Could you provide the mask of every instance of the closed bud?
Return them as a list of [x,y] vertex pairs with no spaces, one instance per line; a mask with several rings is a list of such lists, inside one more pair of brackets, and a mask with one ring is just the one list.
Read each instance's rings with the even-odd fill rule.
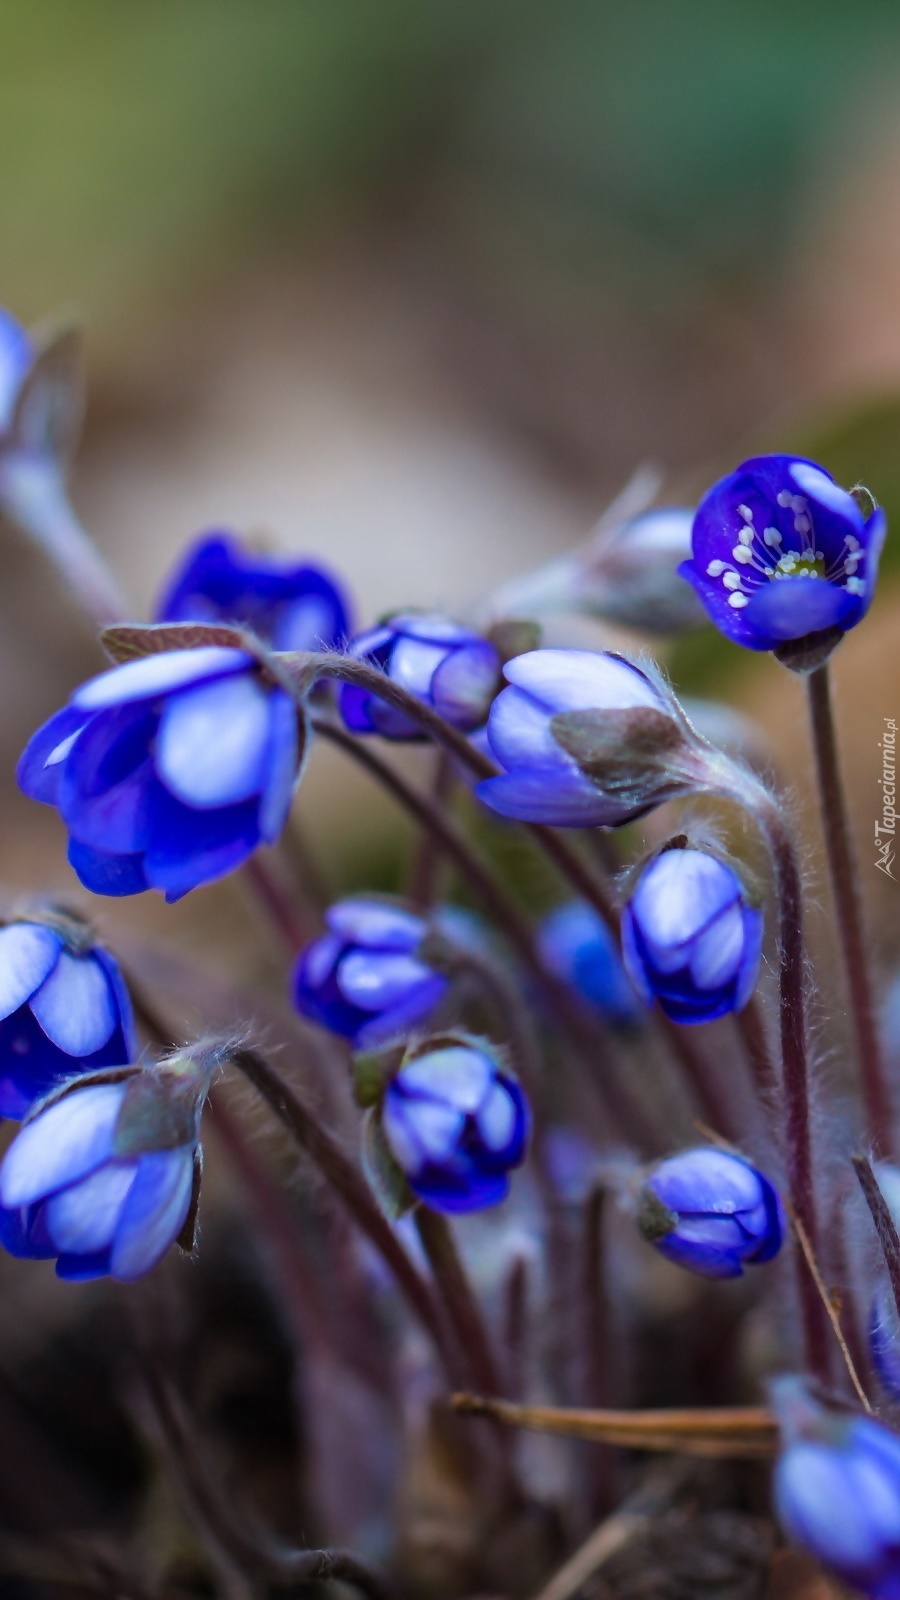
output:
[[741,1277],[745,1266],[769,1262],[780,1250],[786,1228],[784,1211],[776,1189],[764,1174],[743,1158],[712,1146],[684,1151],[655,1165],[645,1178],[637,1199],[636,1220],[644,1238],[669,1260],[701,1276],[711,1278]]

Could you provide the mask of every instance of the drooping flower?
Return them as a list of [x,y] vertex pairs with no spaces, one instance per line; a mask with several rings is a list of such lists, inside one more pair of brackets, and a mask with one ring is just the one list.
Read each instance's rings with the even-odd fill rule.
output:
[[237,538],[227,532],[212,532],[201,536],[190,546],[169,581],[155,611],[158,620],[248,625],[262,641],[281,651],[317,651],[341,645],[350,632],[348,599],[335,579],[319,565],[254,554],[243,547]]
[[773,1404],[781,1426],[784,1447],[775,1469],[775,1507],[786,1532],[840,1579],[874,1600],[896,1600],[900,1593],[900,1436],[870,1417],[840,1415],[827,1412],[806,1393],[800,1380],[782,1377],[772,1385]]
[[570,984],[612,1024],[627,1026],[639,1021],[641,1007],[635,989],[625,970],[611,933],[597,912],[584,902],[574,901],[559,906],[546,917],[539,931],[539,947],[544,962],[556,975]]
[[196,886],[232,871],[262,843],[272,842],[282,829],[298,774],[301,753],[296,709],[289,694],[266,678],[253,656],[235,648],[213,646],[164,652],[115,667],[81,686],[66,707],[33,736],[18,765],[18,781],[27,796],[57,807],[70,833],[69,860],[83,884],[96,893],[121,896],[155,887],[172,902]]
[[663,851],[644,868],[621,918],[624,964],[635,986],[649,1005],[656,999],[667,1016],[681,1024],[701,1023],[745,1007],[753,991],[760,966],[763,932],[763,913],[748,901],[746,889],[732,867],[704,850],[675,848]]
[[409,1054],[386,1089],[382,1109],[382,1127],[388,1146],[415,1195],[434,1209],[452,1213],[474,1211],[499,1203],[508,1195],[510,1171],[524,1160],[530,1128],[530,1116],[525,1096],[517,1081],[481,1043],[450,1035]]
[[331,906],[326,913],[327,931],[301,953],[294,972],[293,991],[298,1010],[311,1020],[351,1040],[362,1050],[396,1036],[427,1018],[447,992],[448,980],[420,959],[417,952],[428,930],[423,919],[400,907],[374,898],[350,897]]
[[639,1196],[636,1215],[641,1234],[667,1259],[703,1277],[726,1278],[741,1276],[746,1265],[770,1261],[780,1250],[786,1228],[783,1208],[776,1189],[760,1171],[739,1156],[710,1146],[684,1151],[657,1164],[646,1177]]
[[865,517],[853,495],[836,485],[824,468],[803,458],[783,454],[752,458],[714,485],[699,505],[694,521],[691,559],[681,564],[680,573],[693,585],[715,625],[732,640],[750,649],[784,652],[788,663],[801,662],[801,669],[820,663],[848,629],[862,620],[872,600],[887,522],[880,508]]
[[131,1002],[116,961],[102,946],[92,943],[84,927],[65,917],[48,914],[45,920],[38,916],[9,923],[0,929],[0,1117],[19,1119],[62,1080],[76,1072],[126,1064],[132,1060],[136,1046]]
[[149,1271],[182,1233],[196,1207],[199,1178],[199,1119],[209,1084],[209,1063],[182,1056],[152,1067],[94,1073],[56,1092],[23,1125],[0,1166],[0,1242],[14,1256],[57,1259],[56,1273],[63,1278],[82,1279],[108,1275],[127,1282]]
[[564,649],[544,649],[525,653],[508,662],[503,670],[509,684],[493,702],[487,728],[490,750],[505,772],[481,781],[476,792],[485,803],[500,814],[524,821],[568,827],[618,826],[705,779],[704,761],[690,728],[664,682],[614,653]]
[[[398,614],[353,639],[347,649],[350,656],[381,668],[389,678],[422,700],[461,731],[471,733],[483,725],[500,679],[500,658],[493,643],[439,615]],[[390,706],[372,692],[346,683],[340,694],[340,711],[349,730],[359,734],[377,733],[389,739],[405,741],[421,738],[421,730],[408,716]]]

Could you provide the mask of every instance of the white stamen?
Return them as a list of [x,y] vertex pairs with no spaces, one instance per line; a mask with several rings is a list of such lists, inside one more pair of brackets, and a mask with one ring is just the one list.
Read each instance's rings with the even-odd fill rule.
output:
[[777,496],[777,503],[781,508],[786,509],[792,505],[792,496],[790,492],[782,490]]
[[742,582],[741,576],[737,572],[726,571],[723,578],[723,583],[726,588],[730,590],[736,590],[740,589]]
[[810,530],[811,525],[808,517],[804,515],[796,515],[794,521],[794,530],[802,535],[808,534]]
[[726,563],[718,558],[710,561],[707,567],[707,575],[715,578],[720,576],[725,569]]
[[754,558],[752,550],[743,544],[739,544],[733,549],[732,554],[734,560],[741,564],[746,565],[753,564]]
[[845,586],[848,592],[859,595],[865,594],[865,583],[863,579],[858,577],[849,577]]
[[804,496],[800,495],[792,495],[790,502],[791,506],[795,514],[801,514],[805,512],[807,508],[807,502]]
[[744,522],[749,524],[753,522],[753,513],[751,509],[744,504],[740,504],[737,509]]
[[729,605],[736,609],[742,608],[748,604],[748,597],[742,593],[736,592],[729,595]]
[[782,534],[776,527],[772,526],[764,529],[763,536],[765,544],[770,547],[780,544],[782,541]]
[[845,536],[844,542],[848,549],[852,551],[858,550],[860,547],[860,542],[858,538],[850,533]]

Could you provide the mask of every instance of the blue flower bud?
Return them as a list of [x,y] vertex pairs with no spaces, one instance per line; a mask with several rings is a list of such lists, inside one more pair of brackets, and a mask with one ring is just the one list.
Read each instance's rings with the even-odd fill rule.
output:
[[[399,614],[353,639],[347,651],[351,656],[382,668],[388,677],[422,700],[461,731],[472,732],[483,725],[500,679],[500,657],[492,642],[440,616]],[[340,711],[349,730],[361,734],[377,733],[389,739],[406,741],[421,738],[419,725],[366,690],[345,683],[340,696]]]
[[168,583],[156,609],[156,620],[238,624],[249,627],[262,641],[281,651],[319,651],[342,645],[350,632],[348,599],[337,582],[320,566],[253,554],[229,533],[214,532],[201,536],[188,549]]
[[636,1216],[641,1233],[667,1259],[703,1277],[726,1278],[743,1275],[744,1265],[767,1262],[779,1252],[786,1227],[782,1204],[775,1188],[761,1172],[739,1156],[714,1147],[702,1147],[680,1153],[659,1163],[649,1172],[639,1194]]
[[234,870],[262,843],[273,843],[283,827],[299,770],[298,716],[290,695],[267,678],[252,655],[235,648],[210,646],[164,652],[124,663],[83,684],[67,706],[34,735],[19,762],[18,782],[29,797],[57,807],[70,833],[69,860],[84,886],[96,893],[119,896],[156,888],[172,902],[197,886]]
[[0,307],[0,435],[8,430],[22,382],[31,365],[34,353],[31,340],[27,332],[10,313]]
[[487,728],[490,750],[505,772],[480,783],[476,791],[483,802],[499,813],[522,821],[568,827],[618,826],[643,814],[652,806],[702,781],[701,762],[689,727],[662,680],[655,679],[630,662],[612,653],[562,649],[544,649],[525,653],[508,662],[503,670],[509,684],[493,702]]
[[112,1070],[90,1075],[61,1090],[36,1109],[11,1144],[0,1167],[0,1242],[13,1255],[35,1258],[57,1258],[56,1272],[62,1278],[83,1279],[109,1275],[126,1282],[147,1273],[178,1238],[189,1247],[184,1235],[195,1211],[199,1176],[199,1119],[209,1082],[209,1066],[185,1057],[155,1067]]
[[830,1414],[804,1394],[798,1379],[784,1378],[772,1385],[774,1407],[782,1427],[784,1447],[776,1467],[774,1480],[776,1511],[787,1533],[843,1581],[876,1600],[896,1600],[900,1593],[900,1437],[872,1418]]
[[452,1035],[407,1058],[386,1089],[382,1110],[383,1132],[391,1152],[416,1196],[434,1209],[455,1214],[482,1209],[503,1201],[509,1190],[509,1172],[524,1160],[530,1129],[530,1113],[521,1086],[482,1045]]
[[642,1009],[633,985],[626,972],[610,931],[595,910],[584,902],[571,902],[558,907],[545,918],[538,935],[540,951],[546,966],[575,989],[611,1023],[625,1027],[637,1024],[642,1014]]
[[872,600],[886,527],[884,512],[876,510],[866,519],[853,496],[837,486],[824,468],[806,459],[787,455],[753,457],[714,485],[699,505],[693,525],[692,557],[678,569],[696,590],[712,621],[727,637],[749,649],[782,653],[786,663],[804,671],[820,663],[845,633],[862,620]]
[[294,1001],[302,1015],[366,1049],[406,1032],[431,1013],[447,991],[449,981],[418,958],[417,951],[428,931],[425,921],[400,907],[375,899],[350,897],[331,906],[325,915],[328,931],[310,944],[301,954],[295,968],[293,983]]
[[732,867],[703,850],[673,848],[660,854],[644,869],[622,916],[622,943],[625,966],[639,992],[650,1005],[656,998],[666,1015],[680,1024],[701,1023],[744,1008],[753,992],[760,964],[763,933],[763,913],[748,903],[745,888]]
[[136,1046],[131,1003],[116,961],[104,948],[89,942],[84,927],[50,914],[12,922],[0,929],[0,1117],[19,1119],[58,1083],[78,1071],[124,1065],[132,1060]]

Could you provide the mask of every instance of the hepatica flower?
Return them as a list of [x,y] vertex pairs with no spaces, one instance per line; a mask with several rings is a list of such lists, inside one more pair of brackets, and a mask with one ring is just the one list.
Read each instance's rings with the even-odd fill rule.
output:
[[294,975],[294,999],[301,1014],[364,1048],[395,1037],[424,1020],[445,995],[449,981],[418,958],[417,951],[427,932],[426,922],[406,910],[383,901],[358,897],[336,903],[326,913],[327,932],[306,948],[298,960]]
[[161,597],[156,612],[157,620],[239,624],[250,627],[260,639],[280,651],[316,651],[341,645],[350,633],[348,600],[337,582],[320,566],[253,554],[229,533],[213,532],[201,537],[189,547]]
[[32,363],[34,353],[31,340],[27,332],[10,313],[0,307],[0,436],[8,430],[22,383]]
[[155,887],[174,901],[194,887],[233,870],[261,844],[274,841],[284,824],[299,769],[298,719],[290,695],[266,679],[254,657],[240,650],[223,646],[158,653],[111,669],[83,685],[65,708],[33,736],[19,763],[18,781],[26,795],[57,807],[70,832],[69,859],[83,885],[97,893],[122,896]]
[[481,1045],[452,1036],[407,1057],[385,1092],[382,1110],[382,1129],[391,1152],[416,1196],[434,1209],[454,1214],[477,1210],[502,1202],[509,1190],[509,1172],[524,1160],[530,1128],[528,1104],[518,1082]]
[[626,968],[639,992],[649,1005],[656,999],[668,1017],[682,1025],[704,1022],[745,1007],[753,991],[762,955],[763,913],[748,902],[744,886],[732,867],[703,850],[674,848],[661,853],[646,866],[622,915],[622,948]]
[[772,1385],[774,1406],[783,1430],[784,1448],[775,1469],[775,1504],[785,1531],[843,1581],[876,1600],[896,1600],[900,1593],[900,1437],[872,1418],[829,1414],[803,1394],[799,1380],[784,1377]]
[[866,519],[852,495],[838,486],[821,466],[797,456],[771,455],[750,459],[714,486],[699,504],[693,525],[692,557],[678,569],[696,590],[716,626],[737,643],[751,649],[781,651],[813,636],[829,636],[820,642],[824,651],[861,620],[871,603],[886,526],[884,513],[877,509]]
[[195,1204],[199,1179],[198,1132],[200,1113],[209,1082],[208,1072],[191,1061],[134,1070],[116,1082],[116,1073],[97,1074],[49,1099],[23,1126],[0,1165],[0,1241],[12,1255],[57,1259],[56,1271],[60,1277],[80,1279],[109,1275],[127,1282],[150,1270],[184,1230]]
[[86,942],[84,930],[62,919],[15,921],[0,929],[0,1116],[18,1120],[59,1081],[77,1072],[129,1063],[136,1049],[131,1002],[114,958],[100,946]]
[[767,1262],[779,1252],[786,1228],[783,1206],[773,1185],[759,1170],[735,1154],[711,1147],[704,1147],[680,1153],[655,1165],[645,1181],[638,1200],[637,1219],[642,1234],[667,1259],[699,1275],[710,1278],[730,1278],[742,1275],[745,1265]]
[[508,662],[503,670],[509,685],[493,702],[487,727],[490,749],[505,772],[480,782],[477,792],[486,805],[503,815],[523,821],[569,827],[618,826],[641,815],[652,806],[703,781],[704,764],[689,727],[664,682],[616,654],[581,650],[546,649],[527,652]]
[[[347,651],[352,657],[382,668],[388,678],[418,697],[461,731],[472,732],[483,726],[500,678],[500,659],[496,648],[486,639],[440,616],[399,614],[352,639]],[[410,718],[387,704],[372,692],[347,683],[341,689],[340,710],[348,729],[359,734],[377,733],[389,739],[405,741],[422,738],[420,727]]]
[[612,936],[597,912],[584,902],[574,901],[558,907],[546,917],[539,930],[539,945],[542,958],[550,970],[573,987],[610,1022],[623,1027],[639,1021],[641,1007],[635,989],[626,972]]

